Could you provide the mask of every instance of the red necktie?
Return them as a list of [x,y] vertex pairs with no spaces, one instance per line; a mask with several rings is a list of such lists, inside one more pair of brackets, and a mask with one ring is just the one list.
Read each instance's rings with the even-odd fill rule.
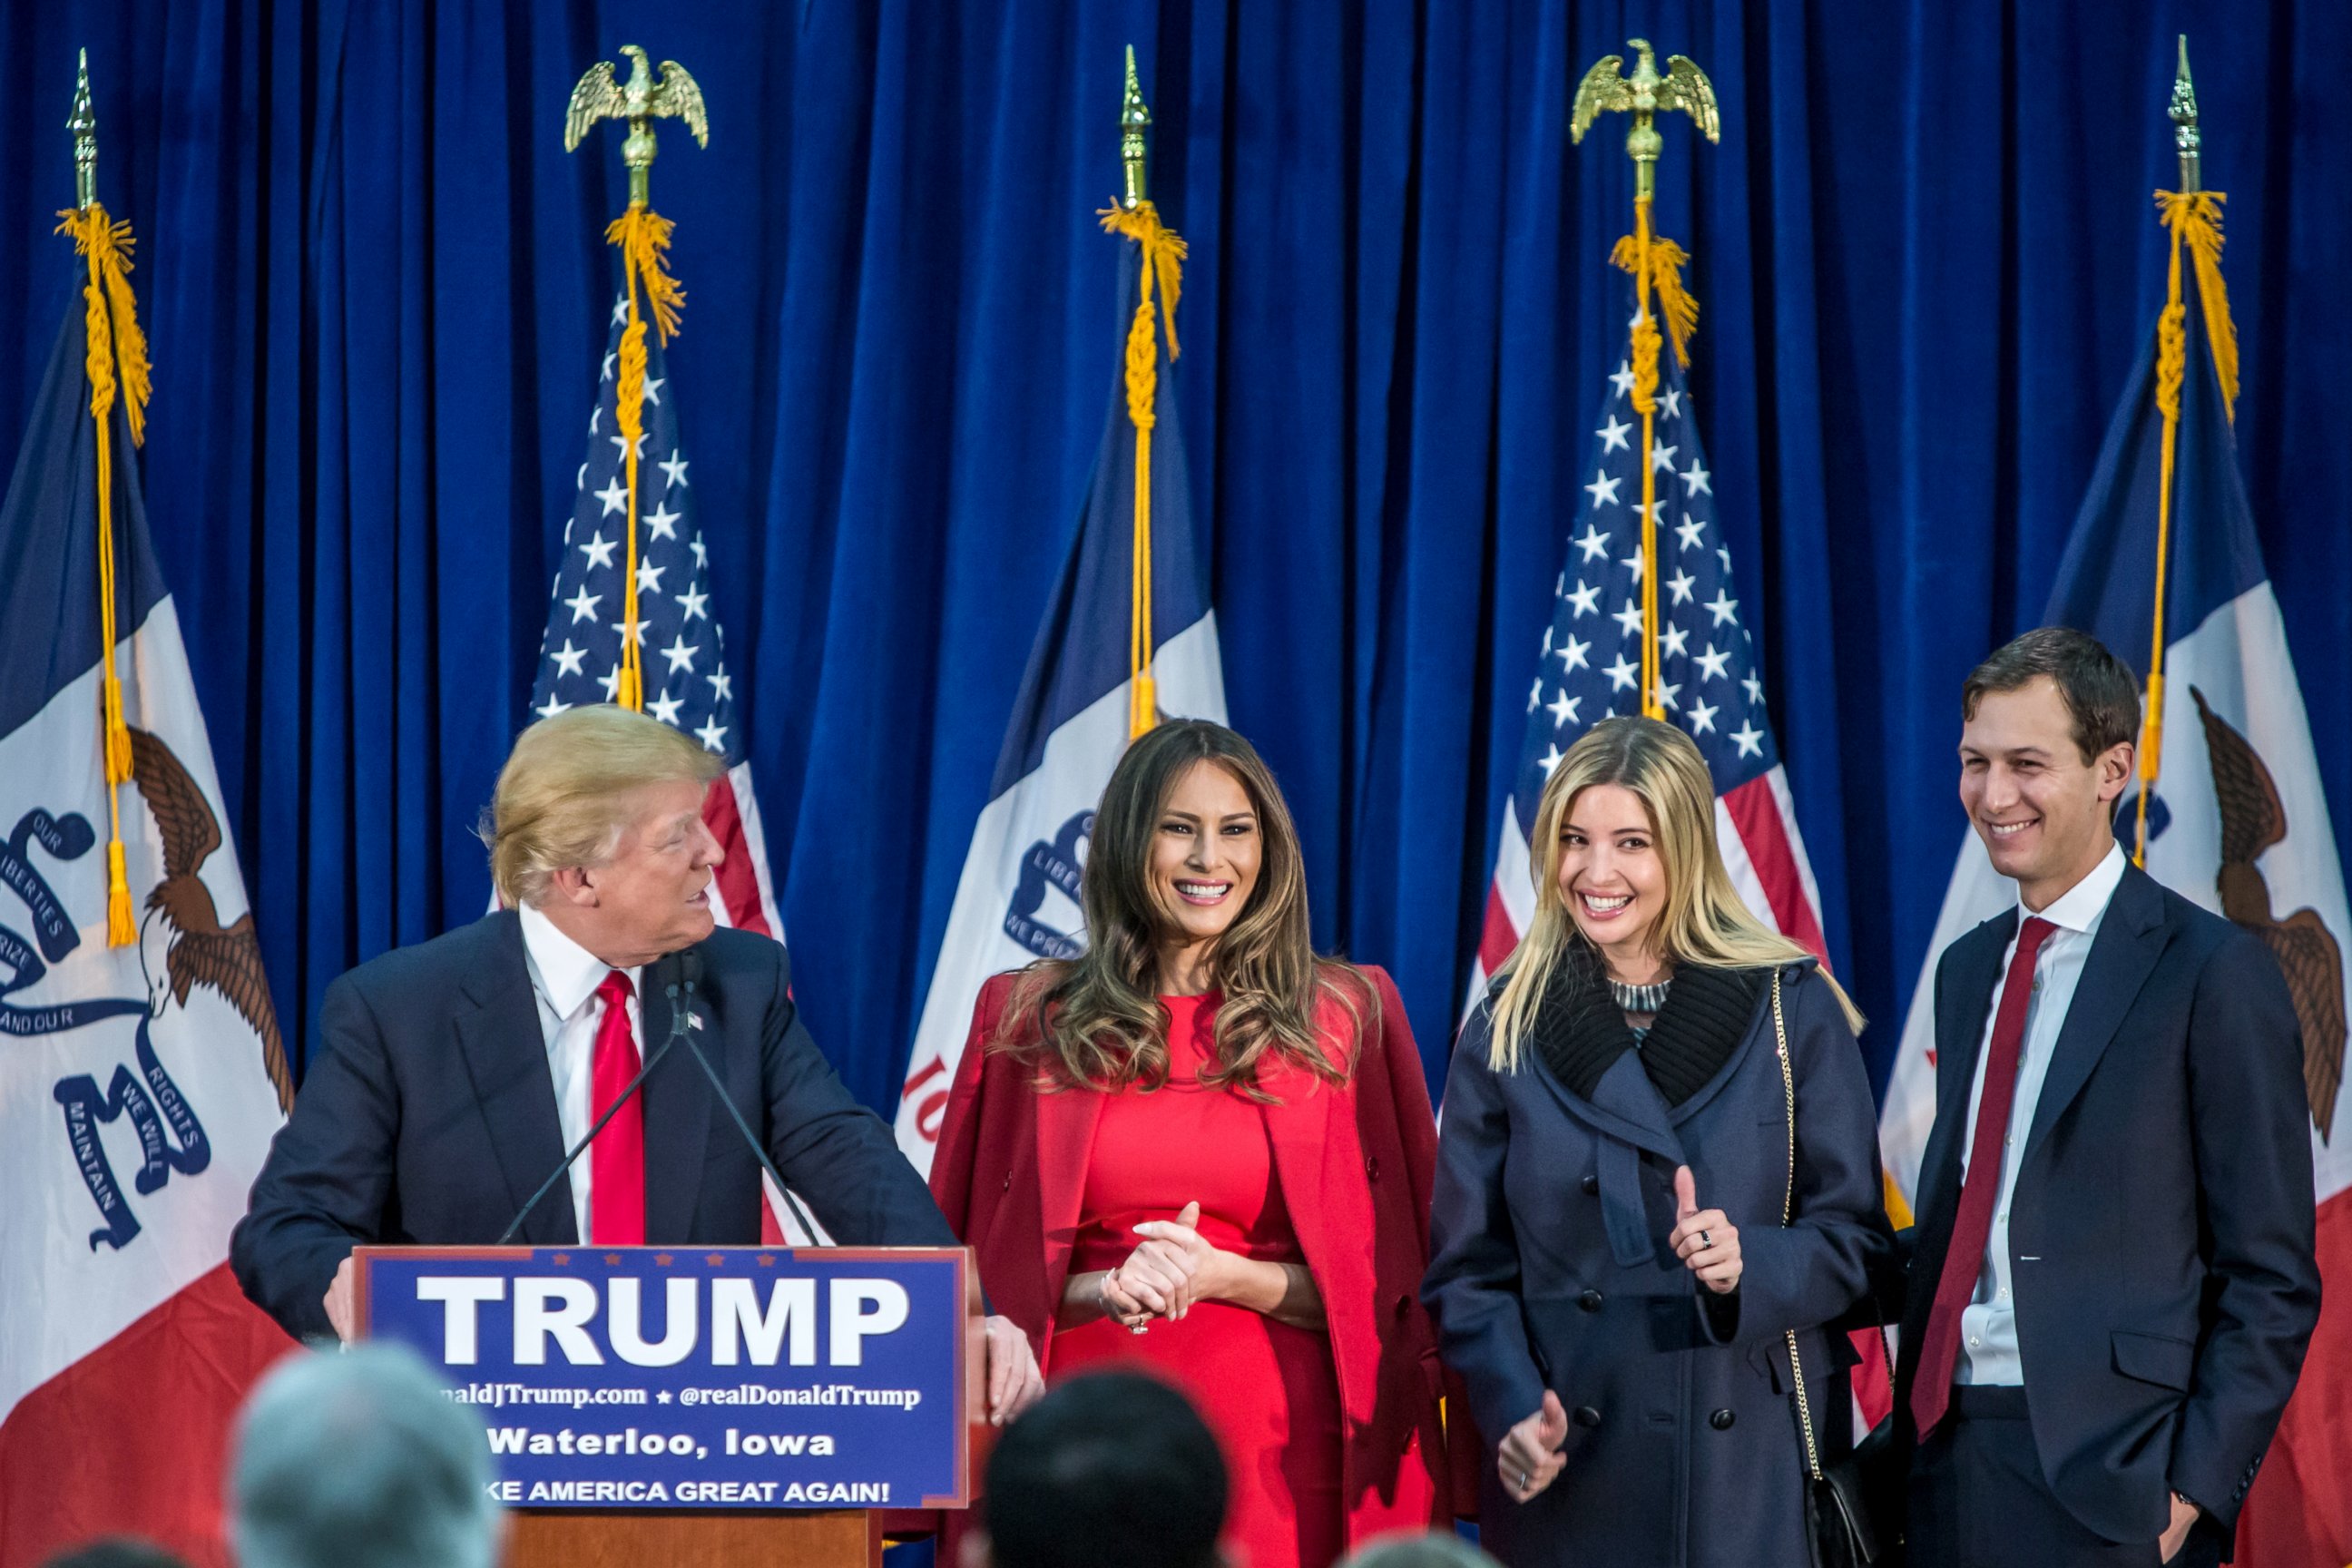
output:
[[[599,1246],[643,1245],[646,1241],[646,1184],[642,1098],[632,1098],[598,1133],[591,1149],[590,1244]],[[596,992],[605,1006],[594,1039],[591,1068],[591,1104],[601,1110],[617,1100],[639,1071],[640,1058],[630,1020],[628,1003],[633,988],[626,972],[611,970]]]
[[1924,1440],[1947,1410],[1960,1343],[1962,1313],[1970,1302],[1981,1271],[2004,1162],[2004,1149],[2019,1071],[2025,1025],[2038,952],[2056,926],[2034,917],[2024,921],[2006,976],[1994,1023],[1966,1174],[1939,1280],[1923,1338],[1910,1400],[1917,1433]]

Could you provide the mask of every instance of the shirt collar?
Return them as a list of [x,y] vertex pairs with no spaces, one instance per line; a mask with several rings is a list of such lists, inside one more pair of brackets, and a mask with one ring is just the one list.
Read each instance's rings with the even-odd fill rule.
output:
[[[591,998],[613,968],[568,936],[537,908],[525,904],[520,907],[522,937],[534,984],[559,1017],[570,1018]],[[627,970],[634,986],[637,980],[636,970]]]
[[2126,862],[2119,843],[2111,843],[2105,857],[2087,875],[2036,915],[2019,902],[2020,919],[2039,918],[2066,931],[2085,934],[2095,931],[2122,879]]

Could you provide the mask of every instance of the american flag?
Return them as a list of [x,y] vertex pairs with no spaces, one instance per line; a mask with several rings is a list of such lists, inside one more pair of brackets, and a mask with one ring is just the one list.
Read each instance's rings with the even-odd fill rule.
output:
[[[1816,954],[1823,953],[1819,892],[1807,859],[1766,708],[1759,665],[1734,583],[1731,558],[1717,525],[1712,485],[1685,379],[1671,352],[1662,353],[1652,465],[1655,477],[1661,701],[1669,719],[1692,737],[1706,759],[1716,785],[1717,839],[1734,884],[1759,917]],[[1471,994],[1475,1001],[1533,918],[1534,898],[1527,827],[1549,773],[1573,741],[1601,718],[1639,712],[1642,654],[1641,426],[1630,363],[1613,373],[1584,469],[1590,474],[1526,700],[1526,736],[1504,819]]]
[[[705,799],[704,818],[726,852],[715,878],[714,913],[723,923],[779,937],[782,933],[720,626],[710,606],[709,551],[696,521],[690,466],[683,448],[659,331],[647,331],[647,363],[639,463],[636,582],[646,712],[691,735],[730,765]],[[629,494],[616,403],[621,340],[628,317],[626,298],[616,297],[572,517],[567,524],[531,698],[533,715],[545,719],[580,704],[614,701],[619,688]]]

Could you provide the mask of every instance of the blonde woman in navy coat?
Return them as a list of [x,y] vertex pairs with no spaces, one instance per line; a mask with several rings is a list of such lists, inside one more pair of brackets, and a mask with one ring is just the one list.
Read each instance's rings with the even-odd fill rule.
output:
[[[1483,1542],[1506,1563],[1767,1568],[1810,1564],[1803,1454],[1785,1332],[1794,1330],[1815,1430],[1827,1458],[1851,1430],[1843,1370],[1853,1352],[1824,1326],[1849,1311],[1893,1244],[1883,1216],[1874,1108],[1849,1002],[1806,952],[1760,924],[1739,901],[1717,851],[1713,785],[1696,746],[1667,722],[1622,717],[1596,724],[1553,770],[1536,812],[1537,911],[1525,940],[1463,1030],[1445,1088],[1425,1299],[1486,1442],[1480,1514]],[[1791,1154],[1771,998],[1776,976],[1793,1080],[1796,1124],[1792,1219],[1781,1227]]]

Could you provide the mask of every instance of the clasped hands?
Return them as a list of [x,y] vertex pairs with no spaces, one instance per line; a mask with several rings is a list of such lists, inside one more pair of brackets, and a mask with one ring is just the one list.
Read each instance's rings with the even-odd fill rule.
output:
[[1199,1301],[1217,1299],[1223,1293],[1228,1268],[1235,1257],[1211,1245],[1198,1231],[1200,1204],[1189,1202],[1174,1221],[1150,1221],[1134,1225],[1133,1231],[1145,1238],[1121,1264],[1103,1275],[1100,1289],[1104,1314],[1133,1331],[1141,1331],[1154,1317],[1178,1321]]
[[[1722,1210],[1698,1208],[1693,1172],[1678,1166],[1674,1178],[1677,1223],[1667,1239],[1676,1256],[1708,1290],[1720,1296],[1736,1289],[1743,1268],[1738,1233]],[[1568,1415],[1557,1394],[1546,1389],[1538,1409],[1511,1427],[1498,1445],[1497,1469],[1507,1494],[1523,1504],[1550,1485],[1565,1464],[1562,1449],[1568,1434]]]

